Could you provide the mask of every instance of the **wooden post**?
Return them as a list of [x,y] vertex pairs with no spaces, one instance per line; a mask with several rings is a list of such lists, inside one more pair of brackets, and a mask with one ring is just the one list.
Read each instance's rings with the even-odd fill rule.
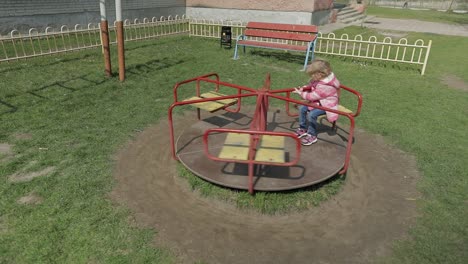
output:
[[105,68],[105,72],[108,77],[112,76],[111,62],[110,55],[109,32],[108,27],[108,22],[106,13],[105,0],[100,0],[100,8],[101,20],[100,25],[101,41],[103,54],[104,58]]
[[122,83],[125,79],[125,62],[124,41],[124,31],[122,17],[122,13],[121,0],[115,0],[116,12],[116,17],[117,39],[118,56],[119,70],[119,79]]

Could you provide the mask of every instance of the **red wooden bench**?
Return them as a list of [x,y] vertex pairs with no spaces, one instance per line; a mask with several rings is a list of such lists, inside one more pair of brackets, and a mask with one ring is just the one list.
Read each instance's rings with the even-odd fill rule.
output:
[[244,34],[237,37],[235,50],[234,59],[238,59],[238,47],[242,46],[245,54],[245,46],[253,47],[273,49],[293,51],[305,52],[304,70],[306,69],[308,61],[313,59],[314,55],[314,49],[317,37],[318,27],[314,25],[281,24],[281,23],[249,22],[246,27]]

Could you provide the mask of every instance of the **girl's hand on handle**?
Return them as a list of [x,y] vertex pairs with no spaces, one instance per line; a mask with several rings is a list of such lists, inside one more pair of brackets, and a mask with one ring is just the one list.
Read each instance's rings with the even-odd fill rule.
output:
[[300,95],[303,91],[303,88],[301,87],[295,87],[294,89],[296,90],[292,92],[296,93]]

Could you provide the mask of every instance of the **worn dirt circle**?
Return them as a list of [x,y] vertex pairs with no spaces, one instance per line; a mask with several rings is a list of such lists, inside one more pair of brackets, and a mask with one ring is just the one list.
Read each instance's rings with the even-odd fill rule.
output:
[[[205,263],[370,263],[391,253],[393,243],[399,239],[404,239],[417,214],[416,202],[419,196],[415,186],[419,176],[414,158],[385,143],[383,138],[358,129],[355,134],[350,167],[342,190],[331,199],[307,211],[284,215],[272,216],[236,209],[233,205],[203,197],[191,190],[176,171],[176,161],[171,159],[167,121],[162,121],[140,133],[117,153],[114,173],[117,183],[111,198],[130,208],[138,225],[153,228],[157,231],[154,241],[156,247],[170,249],[177,257],[176,263],[194,263],[199,260]],[[194,117],[192,113],[177,117],[177,125],[193,122]]]

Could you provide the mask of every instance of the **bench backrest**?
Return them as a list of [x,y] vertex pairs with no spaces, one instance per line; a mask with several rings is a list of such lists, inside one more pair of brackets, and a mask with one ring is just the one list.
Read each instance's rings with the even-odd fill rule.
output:
[[304,41],[313,41],[316,37],[317,32],[318,34],[318,27],[314,25],[308,25],[286,24],[277,23],[255,22],[249,22],[246,27],[244,35],[254,37],[270,38],[291,40]]

